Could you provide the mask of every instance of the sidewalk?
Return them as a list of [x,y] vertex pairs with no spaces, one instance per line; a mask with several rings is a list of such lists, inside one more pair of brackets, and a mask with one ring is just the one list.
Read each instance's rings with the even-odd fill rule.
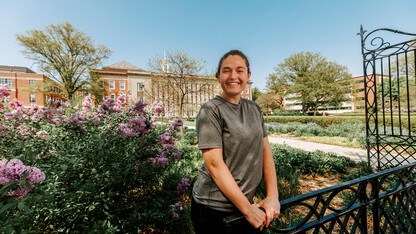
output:
[[367,161],[367,151],[362,149],[351,148],[331,145],[326,144],[309,142],[279,137],[273,137],[269,136],[269,142],[276,144],[285,144],[289,146],[307,151],[314,151],[319,150],[328,153],[333,153],[338,155],[347,157],[357,162],[362,161]]
[[[314,151],[319,150],[328,153],[333,153],[338,155],[347,157],[351,159],[356,162],[363,161],[367,162],[367,150],[330,145],[326,144],[309,142],[286,138],[273,136],[273,137],[269,136],[269,142],[276,144],[285,144],[289,146],[307,151]],[[382,157],[382,162],[386,163],[388,158],[394,164],[398,165],[406,158],[410,163],[416,161],[412,158],[409,158],[405,156],[400,155],[396,155],[394,160],[391,155],[388,155],[387,158]],[[377,159],[373,158],[372,165],[376,165],[376,160]]]

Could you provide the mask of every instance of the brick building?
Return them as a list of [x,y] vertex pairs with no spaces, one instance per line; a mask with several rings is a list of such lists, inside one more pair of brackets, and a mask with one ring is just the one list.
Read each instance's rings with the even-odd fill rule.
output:
[[[352,101],[352,111],[357,112],[365,112],[365,97],[364,80],[364,76],[357,76],[353,78],[356,84],[356,91]],[[382,75],[378,74],[375,75],[376,79],[376,84],[377,84],[381,83]],[[374,96],[373,92],[369,92],[369,97],[368,95],[369,102],[373,102],[374,98]],[[384,76],[384,78],[389,78],[385,76]]]
[[11,66],[6,66],[0,65],[0,84],[7,84],[10,96],[4,99],[3,102],[7,103],[17,98],[25,107],[29,107],[32,103],[40,106],[44,106],[49,98],[53,101],[60,100],[65,101],[61,96],[57,94],[59,91],[57,87],[53,88],[55,90],[51,90],[51,94],[47,95],[41,92],[31,92],[25,89],[31,86],[36,86],[47,81],[54,82],[44,75],[36,73],[30,69],[25,67]]
[[[128,102],[133,103],[139,99],[146,103],[151,104],[156,98],[168,105],[178,103],[178,94],[172,90],[172,86],[168,85],[169,78],[159,74],[146,71],[126,61],[117,63],[95,70],[99,75],[105,93],[103,97],[97,97],[101,100],[108,96],[115,100],[120,94],[120,92],[128,94]],[[190,83],[184,85],[188,93],[185,98],[184,116],[196,116],[201,106],[207,101],[220,93],[221,89],[216,77],[198,76]],[[242,93],[242,97],[252,100],[252,82],[248,82],[246,89]],[[178,110],[173,114],[178,114]]]

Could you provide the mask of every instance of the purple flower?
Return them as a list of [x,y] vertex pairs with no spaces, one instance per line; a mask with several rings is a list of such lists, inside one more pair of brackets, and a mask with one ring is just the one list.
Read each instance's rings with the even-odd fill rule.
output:
[[138,101],[133,105],[135,106],[132,106],[130,110],[131,114],[135,115],[139,115],[144,113],[144,107],[148,104],[146,104],[139,100],[140,101]]
[[114,113],[119,113],[120,111],[119,109],[115,108],[115,104],[113,100],[110,97],[105,100],[105,101],[100,107],[100,112],[104,114],[105,113],[109,114]]
[[187,190],[190,185],[189,183],[189,179],[182,178],[181,182],[179,183],[178,184],[176,189],[179,194],[183,193]]
[[8,89],[8,85],[6,84],[4,85],[0,85],[0,99],[4,99],[2,98],[10,96],[10,94],[7,89]]
[[178,127],[183,126],[183,121],[180,119],[176,120],[175,119],[172,125],[175,126],[173,127],[180,126]]
[[82,102],[83,108],[84,110],[91,109],[92,100],[91,99],[89,96],[86,96],[83,103]]
[[[19,182],[23,180],[27,181],[31,186],[31,188],[35,188],[33,184],[41,182],[45,179],[45,175],[42,171],[35,167],[26,166],[18,159],[12,159],[8,163],[6,159],[0,160],[0,184],[4,185],[5,184],[13,180],[20,187],[14,190],[10,190],[7,194],[9,196],[17,196],[16,200],[22,199],[30,190],[27,186],[22,187]],[[29,176],[23,179],[23,174],[27,171],[29,172]]]

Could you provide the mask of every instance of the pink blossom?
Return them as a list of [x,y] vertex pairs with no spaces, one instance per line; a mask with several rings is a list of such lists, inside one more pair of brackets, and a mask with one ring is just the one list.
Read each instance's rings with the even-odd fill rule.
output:
[[11,109],[15,109],[23,107],[23,103],[19,101],[17,101],[19,100],[15,98],[12,102],[9,103],[9,108]]
[[84,110],[91,109],[92,100],[91,99],[89,96],[86,96],[83,103],[82,102],[83,108]]
[[0,161],[0,167],[5,167],[7,163],[8,160],[7,159],[3,159],[1,160]]
[[126,102],[127,96],[125,93],[121,92],[120,92],[118,97],[116,101],[116,104],[119,106],[123,106],[127,104]]
[[[10,190],[7,194],[9,196],[17,196],[16,200],[22,199],[31,189],[26,186],[21,186],[19,182],[22,180],[24,180],[30,184],[31,188],[34,188],[34,183],[40,183],[45,179],[45,175],[42,171],[35,167],[26,166],[18,159],[12,159],[8,163],[6,159],[0,160],[0,184],[3,185],[13,180],[20,187],[14,190]],[[29,174],[25,179],[23,176],[27,170]]]
[[6,84],[4,85],[0,85],[0,99],[4,99],[2,98],[10,96],[10,94],[7,89],[8,89],[8,85]]
[[40,131],[36,132],[36,135],[41,139],[47,138],[49,135],[49,133],[48,132],[43,130],[44,131]]
[[159,101],[157,100],[159,99],[156,99],[153,104],[152,107],[153,105],[153,110],[157,113],[162,113],[163,111],[163,102]]

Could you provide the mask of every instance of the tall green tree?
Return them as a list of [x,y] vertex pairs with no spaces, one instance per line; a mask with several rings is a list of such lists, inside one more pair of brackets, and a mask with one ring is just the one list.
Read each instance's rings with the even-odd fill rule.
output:
[[254,87],[252,91],[252,100],[255,101],[262,95],[262,93],[259,88],[255,87]]
[[39,67],[40,71],[46,73],[50,78],[58,83],[63,91],[63,96],[71,101],[77,91],[87,91],[91,82],[89,72],[101,65],[102,61],[110,56],[111,52],[105,45],[95,45],[91,38],[83,32],[73,26],[68,22],[57,25],[48,25],[44,30],[33,29],[26,32],[26,34],[17,34],[17,40],[24,48],[23,52],[27,58],[34,60]]
[[305,52],[301,52],[292,55],[279,64],[275,68],[275,72],[269,75],[267,85],[270,90],[286,90],[285,95],[291,94],[292,98],[301,104],[303,112],[307,112],[310,108],[313,110],[315,116],[319,107],[331,105],[337,105],[344,101],[350,100],[353,89],[353,82],[351,74],[348,71],[347,67],[329,61],[319,53]]

